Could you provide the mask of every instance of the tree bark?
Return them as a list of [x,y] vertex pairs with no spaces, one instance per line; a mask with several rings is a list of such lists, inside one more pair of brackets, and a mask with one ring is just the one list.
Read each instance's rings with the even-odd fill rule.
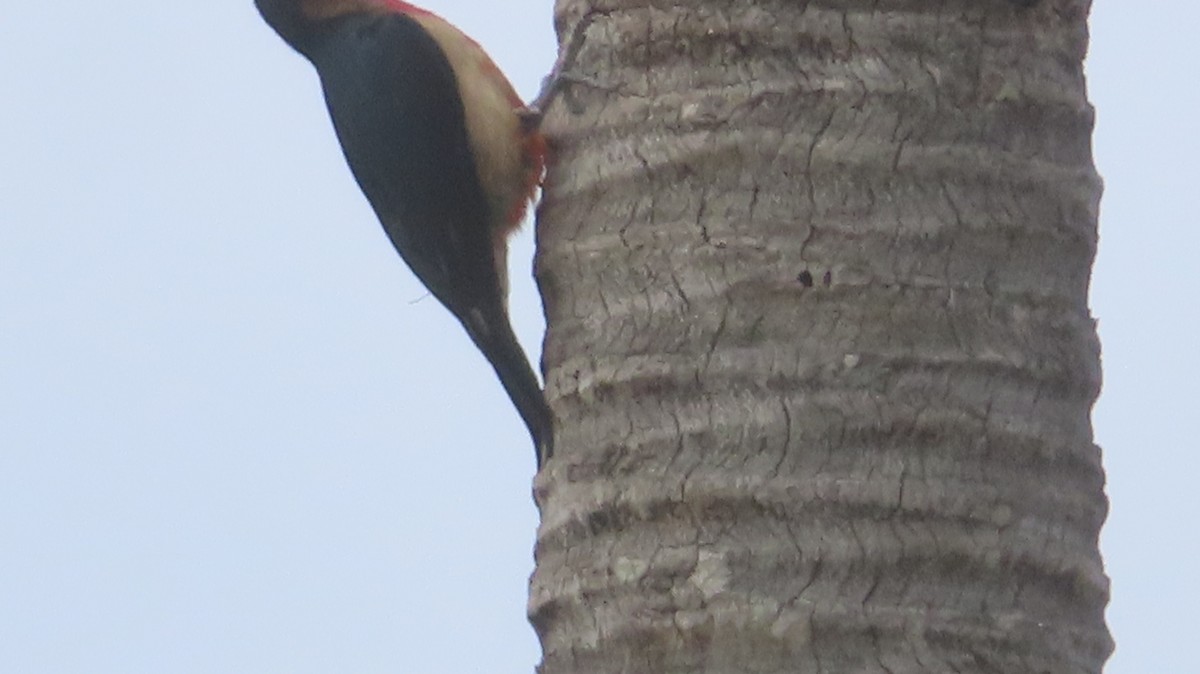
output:
[[1108,505],[1088,414],[1100,388],[1098,342],[1086,303],[1101,189],[1089,149],[1093,118],[1082,73],[1089,0],[1046,0],[1029,10],[1001,0],[784,1],[672,0],[557,0],[559,37],[582,42],[561,94],[544,121],[554,152],[539,216],[538,274],[549,322],[544,354],[549,401],[556,415],[557,454],[537,479],[535,493],[542,512],[529,612],[544,648],[543,673],[751,672],[1099,674],[1112,646],[1102,615],[1109,594],[1096,539]]

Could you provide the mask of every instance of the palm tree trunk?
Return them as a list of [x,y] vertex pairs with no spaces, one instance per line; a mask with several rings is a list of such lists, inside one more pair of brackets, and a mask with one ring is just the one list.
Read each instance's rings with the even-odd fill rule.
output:
[[751,2],[719,0],[558,0],[559,35],[583,41],[569,80],[544,122],[555,151],[539,219],[539,276],[549,318],[545,360],[558,452],[535,483],[542,514],[529,614],[545,649],[541,673],[737,672],[1099,674],[1112,646],[1103,618],[1108,592],[1096,539],[1107,509],[1099,450],[1092,441],[1089,413],[1100,386],[1098,343],[1086,303],[1101,186],[1089,152],[1092,121],[1082,71],[1089,0],[1047,0],[1028,10],[1002,0]]

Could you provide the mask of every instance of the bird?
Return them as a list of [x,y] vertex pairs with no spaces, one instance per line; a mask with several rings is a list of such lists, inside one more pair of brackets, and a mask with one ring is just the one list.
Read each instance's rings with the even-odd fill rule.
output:
[[471,340],[488,360],[530,432],[539,470],[553,453],[552,417],[539,381],[513,331],[507,307],[507,249],[509,236],[519,227],[544,175],[547,145],[537,127],[538,113],[525,106],[509,81],[478,43],[435,13],[399,0],[254,0],[259,13],[280,38],[315,66],[334,128],[348,166],[395,249],[423,284],[462,324]]

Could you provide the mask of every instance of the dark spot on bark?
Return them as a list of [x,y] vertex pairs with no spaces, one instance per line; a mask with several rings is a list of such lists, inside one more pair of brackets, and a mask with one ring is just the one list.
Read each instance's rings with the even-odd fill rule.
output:
[[822,282],[825,287],[830,287],[832,283],[832,275],[831,271],[827,271],[823,273]]
[[804,288],[811,288],[814,284],[814,279],[810,271],[804,270],[797,276],[797,280]]

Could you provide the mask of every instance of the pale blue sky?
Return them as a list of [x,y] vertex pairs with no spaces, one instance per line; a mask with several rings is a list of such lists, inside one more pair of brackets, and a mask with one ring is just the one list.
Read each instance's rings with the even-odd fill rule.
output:
[[[0,673],[255,674],[531,672],[539,652],[523,614],[536,518],[530,495],[532,453],[524,430],[489,369],[446,312],[422,290],[393,253],[343,165],[310,67],[267,31],[248,0],[196,3],[129,1],[110,3],[13,3],[0,22],[0,393]],[[1103,540],[1115,593],[1108,617],[1119,646],[1109,673],[1186,672],[1196,629],[1200,460],[1189,419],[1198,406],[1197,306],[1200,287],[1197,169],[1200,99],[1190,71],[1200,7],[1182,0],[1140,3],[1108,1],[1094,9],[1091,91],[1100,113],[1095,152],[1107,185],[1093,301],[1104,342],[1106,388],[1095,419],[1109,474],[1112,513]],[[550,0],[429,1],[428,5],[479,38],[526,96],[532,94],[554,57]],[[524,341],[536,351],[542,326],[527,264],[532,242],[526,233],[516,247],[514,311]]]

